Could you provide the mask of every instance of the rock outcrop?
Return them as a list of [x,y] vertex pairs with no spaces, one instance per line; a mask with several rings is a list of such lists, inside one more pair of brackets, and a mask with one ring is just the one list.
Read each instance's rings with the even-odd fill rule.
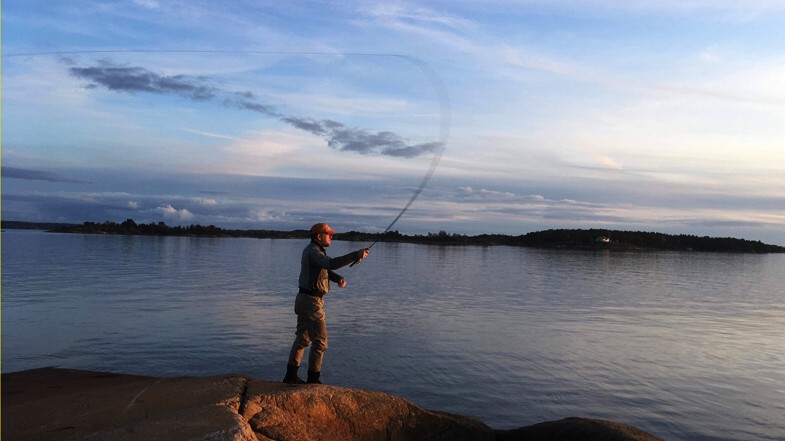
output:
[[88,440],[240,441],[381,440],[507,441],[556,439],[565,440],[589,440],[654,441],[658,439],[635,428],[612,422],[576,418],[508,431],[494,431],[481,422],[468,417],[422,409],[402,398],[382,393],[324,385],[291,386],[276,382],[266,382],[239,375],[198,378],[159,378],[48,368],[2,375],[2,439],[18,441],[49,440],[55,441]]
[[240,411],[260,440],[380,440],[421,440],[468,441],[494,440],[495,436],[491,429],[477,420],[457,415],[425,410],[402,398],[382,393],[330,386],[285,386],[278,383],[250,381],[246,400]]
[[632,426],[612,421],[571,417],[556,421],[542,423],[507,431],[497,431],[497,441],[503,441],[555,440],[574,441],[661,441],[663,440]]

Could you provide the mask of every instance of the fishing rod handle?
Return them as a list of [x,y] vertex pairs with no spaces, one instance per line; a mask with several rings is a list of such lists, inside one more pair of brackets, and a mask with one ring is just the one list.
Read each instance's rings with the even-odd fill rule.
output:
[[[351,267],[355,266],[357,264],[362,263],[360,262],[364,259],[362,258],[356,260],[349,265]],[[369,250],[379,241],[376,241],[372,243],[367,249]]]

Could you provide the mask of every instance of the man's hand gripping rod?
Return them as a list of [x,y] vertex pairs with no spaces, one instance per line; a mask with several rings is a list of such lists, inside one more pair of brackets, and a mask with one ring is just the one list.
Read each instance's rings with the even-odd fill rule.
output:
[[[362,258],[360,258],[351,263],[349,266],[352,267],[357,264],[362,263],[360,262],[364,259]],[[378,242],[378,240],[374,242],[366,249],[369,250]]]

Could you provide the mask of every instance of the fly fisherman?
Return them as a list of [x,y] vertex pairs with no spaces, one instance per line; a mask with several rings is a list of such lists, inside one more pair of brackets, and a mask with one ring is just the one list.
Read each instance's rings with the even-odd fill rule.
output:
[[346,279],[332,271],[364,258],[370,253],[367,248],[352,252],[341,257],[331,258],[326,255],[325,248],[330,246],[332,236],[337,233],[325,223],[316,223],[310,230],[311,243],[303,250],[301,261],[301,271],[299,277],[299,290],[295,303],[295,312],[297,316],[296,336],[290,352],[284,383],[293,384],[307,383],[296,375],[306,347],[312,343],[309,355],[307,382],[321,384],[320,377],[323,355],[328,345],[324,308],[324,297],[329,291],[329,281],[337,283],[340,288],[346,287]]

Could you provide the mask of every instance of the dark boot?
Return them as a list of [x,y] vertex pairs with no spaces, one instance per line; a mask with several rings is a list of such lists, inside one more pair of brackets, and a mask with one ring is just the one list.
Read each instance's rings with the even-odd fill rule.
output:
[[[287,365],[287,371],[285,376],[282,382],[289,384],[305,384],[305,381],[299,377],[298,378],[297,372],[300,366],[294,365]],[[310,373],[309,376],[310,378]]]
[[314,372],[308,371],[307,383],[312,384],[323,384],[320,380],[320,372]]

